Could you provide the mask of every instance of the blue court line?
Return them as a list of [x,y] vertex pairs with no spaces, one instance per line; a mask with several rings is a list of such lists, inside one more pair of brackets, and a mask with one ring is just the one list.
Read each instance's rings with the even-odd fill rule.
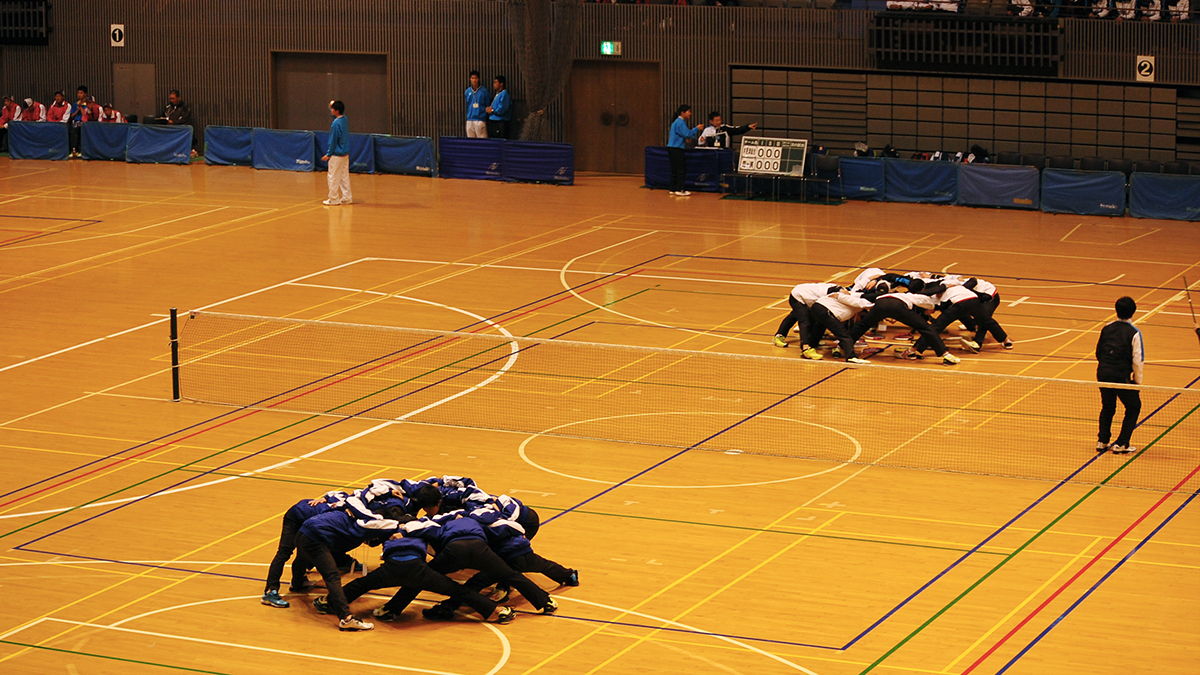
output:
[[1109,578],[1124,564],[1129,560],[1165,526],[1200,494],[1200,487],[1189,495],[1185,501],[1170,514],[1150,533],[1143,539],[1128,553],[1117,562],[1102,578],[1097,581],[1080,597],[1073,603],[1016,655],[998,671],[996,675],[1000,675],[1008,670],[1012,665],[1029,651]]
[[[261,405],[275,398],[280,397],[364,366],[425,344],[439,338],[431,338],[411,346],[350,367],[249,404],[186,427],[181,428],[139,444],[74,467],[52,476],[47,477],[0,495],[1,498],[30,488],[151,444],[252,407]],[[623,273],[629,270],[656,261],[664,256],[658,256],[606,275],[596,278],[572,287],[568,290],[559,291],[529,303],[486,317],[489,321],[568,292]],[[459,332],[478,325],[486,323],[486,321],[475,321],[453,331]]]
[[730,430],[827,381],[833,377],[850,369],[844,367],[839,370],[770,405],[765,408],[746,417],[663,460],[623,480],[542,522],[543,526],[616,489],[626,484],[715,438]]
[[[91,224],[104,222],[103,220],[70,218],[64,218],[37,216],[32,216],[5,214],[0,214],[0,218],[36,219],[47,220],[52,220],[72,222],[76,222],[91,223]],[[32,197],[36,197],[38,195],[31,195]]]

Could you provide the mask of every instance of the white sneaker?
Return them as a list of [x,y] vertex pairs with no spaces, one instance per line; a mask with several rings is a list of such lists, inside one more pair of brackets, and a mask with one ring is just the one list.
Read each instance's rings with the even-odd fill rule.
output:
[[849,363],[859,365],[868,365],[871,363],[868,360],[856,357],[847,358],[846,362]]
[[1111,453],[1115,455],[1121,455],[1135,453],[1138,449],[1132,445],[1128,446],[1114,445],[1111,448]]
[[962,343],[965,349],[974,353],[979,353],[981,350],[981,345],[973,341],[967,340],[963,340]]
[[1103,452],[1109,449],[1111,444],[1105,442],[1097,441],[1095,452]]
[[339,621],[339,630],[344,631],[367,631],[373,629],[373,623],[365,622],[352,615]]
[[327,206],[335,206],[340,204],[340,202],[333,201],[328,199],[327,199],[322,202],[322,203]]
[[340,202],[341,205],[349,205],[353,203],[352,200],[347,199]]
[[943,355],[943,365],[956,365],[962,362],[960,358],[948,352]]
[[691,196],[692,192],[691,194],[690,192],[685,190],[686,191],[681,191],[678,196]]

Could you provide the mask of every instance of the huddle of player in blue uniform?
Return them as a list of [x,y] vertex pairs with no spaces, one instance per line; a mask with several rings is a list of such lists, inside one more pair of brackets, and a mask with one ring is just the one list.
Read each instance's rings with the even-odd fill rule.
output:
[[[469,478],[443,475],[418,481],[378,479],[356,492],[331,491],[319,498],[299,501],[284,514],[278,550],[269,568],[262,604],[282,609],[291,606],[279,593],[284,567],[295,550],[290,591],[301,594],[311,589],[306,573],[314,567],[324,580],[326,594],[312,601],[318,613],[337,615],[341,631],[370,630],[375,626],[354,616],[349,605],[371,590],[399,587],[394,597],[372,614],[381,621],[395,621],[422,590],[445,596],[449,599],[422,612],[430,620],[452,620],[458,607],[466,605],[486,620],[507,624],[515,618],[515,609],[503,605],[513,588],[541,614],[552,614],[558,606],[544,589],[528,579],[524,573],[541,573],[562,586],[579,586],[579,572],[537,555],[530,544],[540,525],[538,513],[511,496],[487,494]],[[382,546],[382,565],[342,587],[341,576],[357,566],[347,553],[361,545]],[[462,585],[445,575],[464,569],[477,571]],[[494,584],[496,590],[488,596],[481,592]]]

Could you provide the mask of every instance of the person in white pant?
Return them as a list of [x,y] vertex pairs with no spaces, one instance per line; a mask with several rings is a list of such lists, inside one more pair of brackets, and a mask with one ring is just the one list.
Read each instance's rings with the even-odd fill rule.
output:
[[329,108],[333,118],[329,137],[328,152],[322,159],[328,163],[328,177],[329,197],[322,203],[328,206],[351,204],[352,199],[349,176],[349,132],[344,103],[338,99],[330,102]]
[[488,138],[487,124],[488,116],[487,110],[493,100],[487,89],[481,86],[481,78],[478,71],[471,71],[469,75],[470,86],[464,92],[466,107],[466,134],[468,138]]

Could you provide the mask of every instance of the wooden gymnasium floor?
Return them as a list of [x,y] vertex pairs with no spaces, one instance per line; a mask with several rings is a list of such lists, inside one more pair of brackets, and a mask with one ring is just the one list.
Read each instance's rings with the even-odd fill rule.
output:
[[[634,446],[585,453],[583,441],[536,439],[530,464],[517,451],[528,435],[442,425],[390,424],[354,419],[330,428],[292,413],[266,411],[228,422],[219,406],[168,402],[166,309],[170,307],[450,330],[486,316],[518,335],[548,336],[575,329],[574,339],[799,358],[768,344],[789,286],[802,280],[849,279],[863,266],[960,271],[994,279],[1006,300],[999,314],[1018,346],[965,356],[960,370],[1091,379],[1093,342],[1119,294],[1135,296],[1148,348],[1147,383],[1184,388],[1200,376],[1200,357],[1180,279],[1200,280],[1200,232],[1194,224],[915,205],[852,203],[834,207],[669,197],[629,177],[585,176],[572,188],[354,175],[355,206],[323,209],[324,176],[221,168],[0,160],[0,552],[0,673],[324,673],[334,669],[464,674],[635,673],[1169,673],[1195,672],[1200,652],[1200,514],[1186,501],[1200,483],[1182,474],[1176,494],[846,464],[807,478],[804,460],[693,451]],[[540,553],[582,570],[582,587],[557,590],[560,618],[523,615],[506,627],[426,622],[411,608],[405,621],[345,635],[299,596],[288,611],[257,603],[282,511],[299,499],[380,476],[471,475],[486,489],[522,497],[548,520],[535,542]],[[1052,449],[1090,460],[1093,437],[1082,433],[1076,447]],[[228,474],[276,464],[280,467],[238,480]],[[1176,441],[1198,462],[1194,434]],[[383,601],[370,596],[355,605],[361,616]],[[1071,402],[1087,418],[1097,409],[1091,399]],[[849,415],[840,430],[852,436],[861,425]]]

